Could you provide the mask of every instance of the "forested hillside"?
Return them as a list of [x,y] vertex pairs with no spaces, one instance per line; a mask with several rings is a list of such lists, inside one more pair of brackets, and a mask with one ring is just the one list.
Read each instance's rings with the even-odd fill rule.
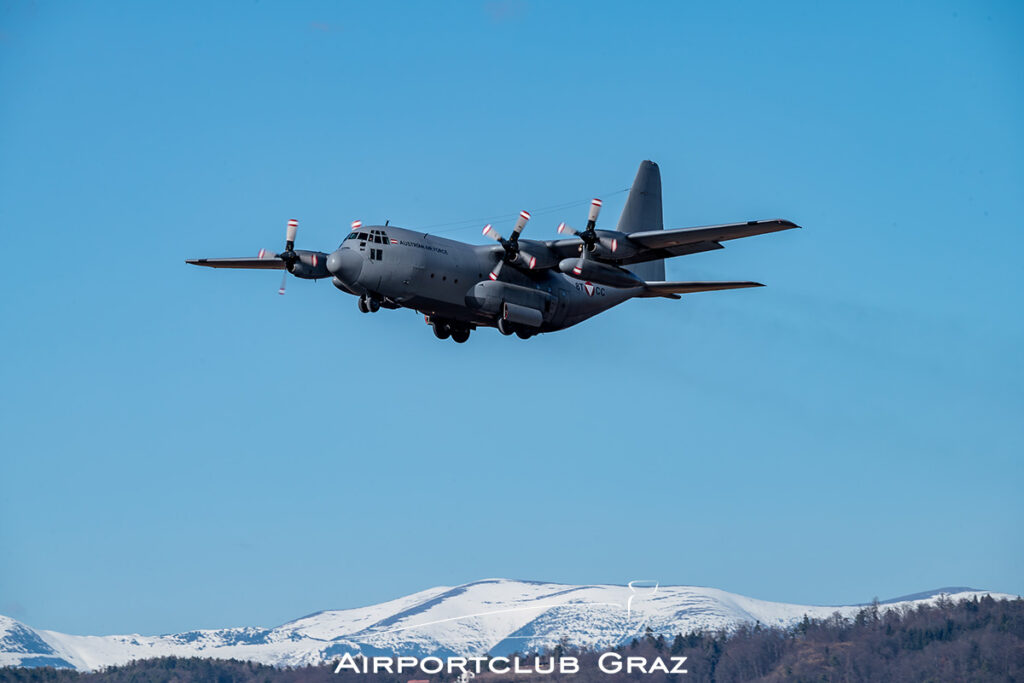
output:
[[[598,653],[557,649],[546,655],[573,655],[580,659],[580,672],[570,675],[478,675],[476,681],[516,680],[522,683],[556,682],[577,683],[619,680],[733,683],[739,681],[922,681],[1024,681],[1024,600],[1000,601],[985,597],[956,603],[940,599],[936,604],[896,610],[875,604],[864,608],[851,620],[838,615],[822,620],[807,619],[792,629],[764,628],[756,624],[725,632],[679,634],[673,640],[650,633],[618,651],[624,656],[668,659],[671,655],[685,655],[688,674],[604,674],[597,666]],[[331,666],[282,669],[247,662],[200,659],[165,658],[141,661],[86,674],[50,668],[0,668],[0,681],[44,683],[124,683],[216,681],[220,683],[404,683],[413,678],[450,682],[454,676],[334,674]]]

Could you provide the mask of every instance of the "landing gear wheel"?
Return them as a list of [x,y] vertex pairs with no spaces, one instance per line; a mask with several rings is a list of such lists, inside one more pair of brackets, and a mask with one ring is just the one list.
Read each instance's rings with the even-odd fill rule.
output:
[[444,340],[451,336],[452,332],[448,325],[446,323],[436,322],[431,324],[435,335],[438,339]]
[[366,301],[368,301],[368,306],[369,312],[373,313],[377,312],[380,308],[380,301],[374,298],[370,298]]
[[532,333],[522,329],[518,329],[514,332],[519,338],[524,340],[528,339],[534,335]]
[[470,334],[470,330],[467,328],[456,328],[451,330],[451,336],[454,341],[461,344],[466,342],[469,338]]
[[360,312],[364,313],[368,313],[370,310],[365,296],[360,296],[358,300],[358,304],[357,305]]
[[508,321],[503,318],[500,318],[497,323],[497,328],[500,333],[506,336],[510,335],[514,332],[512,325]]

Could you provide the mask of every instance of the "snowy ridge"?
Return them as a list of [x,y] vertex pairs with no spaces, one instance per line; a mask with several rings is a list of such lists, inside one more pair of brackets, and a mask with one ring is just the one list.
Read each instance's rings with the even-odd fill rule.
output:
[[[699,629],[728,628],[746,622],[785,626],[798,622],[805,615],[818,619],[839,612],[849,618],[862,606],[807,606],[763,601],[711,588],[680,586],[571,585],[498,579],[489,579],[454,587],[438,587],[368,607],[318,612],[273,628],[244,627],[192,631],[169,635],[77,636],[35,629],[0,615],[0,665],[69,667],[85,671],[141,659],[164,656],[234,658],[281,666],[298,666],[329,661],[346,652],[373,655],[499,655],[550,648],[565,638],[572,646],[613,647],[644,633],[646,627],[667,636]],[[1015,596],[958,588],[955,593],[928,592],[883,605],[889,608],[935,601],[942,594],[956,600],[989,594],[998,599]]]

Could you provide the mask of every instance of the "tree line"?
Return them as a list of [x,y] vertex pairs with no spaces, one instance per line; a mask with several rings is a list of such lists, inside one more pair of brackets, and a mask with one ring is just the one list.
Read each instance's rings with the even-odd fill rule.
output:
[[[861,609],[852,619],[837,613],[826,619],[805,619],[789,628],[747,624],[729,630],[697,631],[669,638],[650,632],[615,651],[623,657],[642,657],[648,661],[686,655],[686,674],[655,673],[605,674],[596,665],[601,652],[573,648],[563,643],[542,654],[548,656],[573,656],[579,658],[580,672],[566,675],[506,675],[480,674],[474,683],[513,681],[520,683],[592,683],[625,680],[661,683],[815,682],[930,681],[1024,681],[1024,599],[998,600],[985,596],[955,603],[944,597],[931,604],[890,608],[874,603]],[[453,683],[454,675],[335,674],[333,665],[283,668],[236,660],[168,657],[142,660],[89,673],[53,668],[0,668],[0,683],[393,683],[407,683],[411,679],[428,679],[433,683]]]

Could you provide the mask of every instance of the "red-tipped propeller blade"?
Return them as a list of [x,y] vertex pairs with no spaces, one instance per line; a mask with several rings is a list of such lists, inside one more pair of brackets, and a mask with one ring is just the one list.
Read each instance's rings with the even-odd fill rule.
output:
[[536,265],[536,258],[520,250],[518,246],[518,239],[526,224],[531,218],[530,213],[524,210],[520,213],[510,238],[506,240],[489,224],[484,227],[482,231],[483,235],[500,243],[505,251],[489,275],[490,280],[497,280],[500,275],[504,260],[525,265],[531,269]]
[[482,234],[496,241],[500,242],[502,239],[501,235],[488,223],[483,229]]
[[518,236],[523,230],[527,222],[530,220],[531,216],[527,211],[523,210],[520,213],[514,228],[513,232],[514,238],[518,238]]

